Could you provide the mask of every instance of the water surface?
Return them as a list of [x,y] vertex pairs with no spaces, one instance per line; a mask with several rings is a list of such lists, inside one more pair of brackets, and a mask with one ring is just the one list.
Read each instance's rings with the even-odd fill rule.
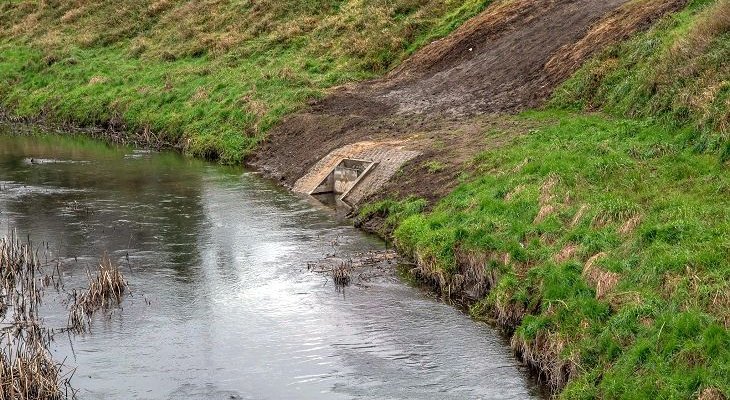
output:
[[[238,168],[223,168],[169,154],[114,147],[79,138],[11,135],[11,127],[0,128],[0,228],[4,235],[11,227],[38,243],[46,241],[51,256],[61,258],[65,290],[85,286],[85,273],[106,252],[123,267],[132,292],[118,309],[94,318],[90,335],[55,338],[54,357],[77,369],[72,382],[83,399],[523,399],[536,396],[536,388],[514,360],[502,338],[489,327],[473,321],[455,309],[398,280],[392,272],[338,293],[326,277],[307,271],[307,263],[333,253],[344,255],[384,248],[384,242],[356,230],[322,206],[281,189],[255,174]],[[67,314],[62,294],[51,295],[44,305],[47,325],[64,327]]]

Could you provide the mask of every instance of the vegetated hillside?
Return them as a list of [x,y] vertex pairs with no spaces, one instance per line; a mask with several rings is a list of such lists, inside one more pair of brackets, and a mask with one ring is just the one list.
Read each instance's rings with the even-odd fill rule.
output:
[[[291,185],[320,159],[334,149],[362,140],[395,140],[407,142],[406,146],[423,154],[422,162],[434,157],[444,158],[445,167],[432,177],[407,169],[404,175],[410,177],[406,190],[416,188],[418,195],[441,196],[453,187],[463,161],[470,159],[484,146],[483,135],[465,133],[469,131],[491,129],[480,121],[484,115],[519,111],[544,104],[558,84],[566,79],[595,52],[649,26],[664,15],[683,8],[687,0],[555,0],[545,1],[523,0],[498,0],[444,39],[431,43],[418,51],[384,78],[340,87],[312,106],[290,116],[271,131],[260,151],[257,167]],[[457,146],[438,146],[450,140]],[[439,148],[448,150],[434,155]]]
[[239,163],[266,131],[285,114],[322,95],[324,89],[350,81],[377,76],[422,45],[447,34],[466,19],[482,10],[490,0],[453,1],[403,0],[388,1],[298,0],[204,0],[198,1],[164,0],[97,1],[15,0],[0,3],[0,106],[21,118],[42,116],[51,121],[88,125],[114,125],[139,134],[141,139],[158,144],[176,144],[192,154]]
[[[361,223],[370,224],[382,217],[400,249],[419,261],[415,272],[446,293],[476,301],[471,313],[494,320],[512,335],[512,347],[567,399],[625,398],[730,399],[730,164],[728,160],[728,109],[730,42],[730,0],[693,1],[649,30],[598,55],[556,91],[550,108],[513,117],[532,129],[499,147],[487,149],[462,170],[462,185],[425,212],[428,203],[418,198],[380,201],[361,210]],[[614,113],[575,113],[582,109]]]
[[654,120],[678,128],[688,125],[693,128],[687,144],[699,151],[720,151],[723,161],[730,160],[730,1],[694,0],[687,11],[668,19],[649,33],[610,49],[594,59],[567,82],[556,94],[553,104],[558,107],[580,110],[602,110],[615,115]]

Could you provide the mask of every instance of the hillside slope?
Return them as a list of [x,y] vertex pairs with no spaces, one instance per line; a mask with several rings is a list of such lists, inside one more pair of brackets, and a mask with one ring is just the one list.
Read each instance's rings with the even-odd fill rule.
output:
[[513,349],[566,399],[663,398],[715,400],[730,397],[730,133],[730,0],[640,0],[350,1],[136,1],[124,2],[78,0],[71,2],[18,0],[0,5],[0,104],[17,115],[88,125],[108,124],[129,129],[145,142],[174,144],[194,154],[236,163],[256,148],[255,165],[289,186],[331,150],[360,141],[396,141],[422,155],[407,164],[360,213],[358,224],[392,237],[400,250],[418,262],[412,272],[451,298],[471,304],[473,316],[491,320],[510,334]]
[[17,0],[0,2],[0,106],[14,116],[86,126],[107,125],[130,134],[128,139],[157,145],[176,146],[191,154],[232,163],[240,162],[256,145],[264,133],[284,115],[323,95],[324,89],[344,83],[381,75],[417,48],[448,33],[471,16],[481,11],[490,0],[455,1],[400,0],[384,2],[327,0],[287,1],[211,0],[196,1],[170,0],[91,1]]
[[694,130],[690,145],[701,151],[721,151],[723,160],[730,160],[730,61],[730,2],[724,1],[693,1],[685,12],[664,21],[649,33],[614,47],[598,56],[571,78],[556,94],[552,104],[557,107],[575,110],[601,110],[626,117],[650,119],[668,124],[676,129],[689,125]]
[[[409,148],[425,153],[415,164],[437,157],[447,164],[437,175],[406,171],[408,179],[404,186],[416,189],[415,195],[436,198],[445,194],[455,185],[461,165],[494,141],[482,141],[483,135],[469,134],[475,130],[505,129],[504,124],[484,115],[524,110],[543,104],[557,85],[568,77],[593,53],[648,26],[662,16],[686,5],[685,0],[635,1],[561,0],[541,1],[516,0],[496,2],[446,38],[429,44],[382,79],[344,86],[305,110],[288,117],[272,131],[257,155],[256,166],[290,186],[321,158],[336,148],[363,140],[404,140]],[[459,146],[443,146],[438,143],[453,141]],[[510,140],[507,136],[496,141]]]
[[[566,399],[621,398],[726,399],[730,397],[730,246],[730,182],[728,148],[730,29],[730,1],[691,1],[678,12],[671,13],[647,31],[602,51],[557,89],[545,109],[507,118],[486,128],[472,130],[470,134],[490,138],[511,137],[480,148],[480,153],[458,167],[458,186],[444,197],[430,198],[412,188],[361,209],[360,225],[391,234],[401,251],[412,256],[419,265],[412,271],[444,294],[471,304],[473,316],[493,321],[509,333],[514,350]],[[571,48],[575,49],[625,22],[625,18],[605,18]],[[423,182],[438,176],[431,164],[413,165]],[[573,57],[552,58],[569,63]]]

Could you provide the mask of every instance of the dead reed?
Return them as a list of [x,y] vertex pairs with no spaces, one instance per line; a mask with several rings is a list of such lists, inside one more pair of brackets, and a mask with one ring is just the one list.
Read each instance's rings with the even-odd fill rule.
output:
[[315,262],[311,262],[307,263],[307,269],[312,272],[321,274],[325,274],[331,277],[337,289],[341,289],[354,283],[359,286],[369,281],[373,278],[387,273],[392,270],[393,264],[397,259],[397,253],[392,250],[386,250],[384,251],[371,251],[364,253],[359,253],[351,254],[346,258],[337,256],[336,252],[331,254],[327,254],[321,259]]
[[49,350],[49,346],[51,339],[50,333],[44,328],[36,324],[17,325],[5,330],[1,342],[0,353],[0,400],[11,399],[25,400],[35,399],[52,400],[73,397],[71,388],[69,384],[71,374],[62,374],[62,364],[54,361]]
[[54,361],[49,350],[53,337],[53,332],[43,326],[38,315],[38,308],[41,302],[45,279],[41,275],[41,264],[30,242],[22,243],[13,234],[0,239],[0,301],[2,313],[0,319],[0,400],[12,399],[25,400],[53,400],[73,397],[74,393],[69,384],[71,375],[62,373],[63,365]]
[[112,262],[110,258],[105,255],[101,261],[95,275],[92,276],[91,272],[87,271],[89,282],[88,288],[80,292],[74,290],[71,295],[72,299],[68,323],[68,327],[72,332],[79,333],[83,333],[89,330],[90,326],[90,319],[94,312],[100,309],[107,309],[120,303],[123,295],[128,287],[118,265]]
[[14,234],[0,239],[0,317],[5,317],[8,307],[12,306],[16,317],[23,318],[36,318],[37,306],[41,303],[43,285],[37,285],[36,275],[41,269],[41,265],[29,242],[21,243]]
[[351,266],[346,265],[348,263],[343,263],[338,266],[333,268],[331,274],[332,274],[332,278],[336,286],[344,287],[349,285],[351,281],[351,272],[350,274]]

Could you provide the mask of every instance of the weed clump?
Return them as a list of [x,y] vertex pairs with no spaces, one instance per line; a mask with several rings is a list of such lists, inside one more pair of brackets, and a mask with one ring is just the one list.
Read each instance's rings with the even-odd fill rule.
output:
[[344,263],[332,269],[332,278],[336,286],[344,287],[349,285],[351,281],[351,275],[350,270],[345,263]]
[[120,304],[123,295],[127,289],[128,285],[118,265],[112,262],[110,258],[105,255],[102,259],[94,276],[87,270],[87,275],[89,280],[89,284],[87,288],[80,292],[74,290],[72,294],[72,302],[68,322],[68,328],[74,332],[79,333],[85,333],[90,327],[90,319],[93,313],[101,309],[106,309]]
[[[63,364],[54,360],[49,349],[53,338],[53,332],[42,325],[38,312],[45,280],[40,277],[41,265],[30,243],[22,243],[12,236],[0,238],[0,303],[2,310],[0,317],[0,399],[37,400],[58,400],[72,397],[74,393],[70,385],[71,374],[63,372]],[[8,314],[7,310],[12,310],[12,314]]]

